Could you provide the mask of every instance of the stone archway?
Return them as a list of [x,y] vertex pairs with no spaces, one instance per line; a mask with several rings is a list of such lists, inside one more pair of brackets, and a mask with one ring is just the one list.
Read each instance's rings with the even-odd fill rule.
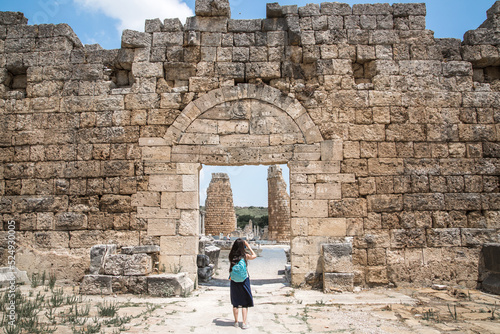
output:
[[148,220],[148,235],[160,237],[161,254],[160,261],[169,272],[182,267],[182,271],[188,271],[192,277],[196,278],[196,256],[198,252],[199,216],[198,175],[201,164],[222,165],[288,164],[290,169],[291,211],[292,283],[297,284],[304,282],[307,274],[321,272],[320,262],[321,244],[330,242],[332,237],[344,237],[346,233],[345,218],[330,218],[328,214],[329,200],[341,199],[341,181],[352,176],[340,176],[340,162],[342,155],[342,141],[324,141],[318,129],[300,102],[284,94],[277,89],[264,85],[241,84],[233,87],[225,87],[211,91],[189,104],[169,128],[163,138],[141,138],[145,173],[149,177],[148,192],[150,197],[159,199],[159,206],[138,206],[138,216]]

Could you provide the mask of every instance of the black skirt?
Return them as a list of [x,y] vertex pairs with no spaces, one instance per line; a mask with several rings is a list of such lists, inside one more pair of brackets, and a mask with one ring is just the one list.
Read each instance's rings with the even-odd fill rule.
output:
[[230,292],[231,304],[235,307],[252,307],[254,306],[252,294],[250,286],[250,280],[248,276],[243,282],[234,282],[232,279],[230,282]]

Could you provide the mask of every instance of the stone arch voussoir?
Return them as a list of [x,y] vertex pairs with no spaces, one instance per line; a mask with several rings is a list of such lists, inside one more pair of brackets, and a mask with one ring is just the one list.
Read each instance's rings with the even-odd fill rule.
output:
[[224,87],[211,91],[188,104],[167,131],[164,138],[168,143],[173,144],[178,143],[182,135],[193,121],[206,111],[216,106],[226,102],[249,99],[253,99],[268,103],[280,109],[293,119],[302,133],[305,144],[310,144],[322,142],[323,138],[319,130],[312,120],[306,110],[299,101],[284,94],[280,90],[266,85],[244,84],[240,84],[236,86]]

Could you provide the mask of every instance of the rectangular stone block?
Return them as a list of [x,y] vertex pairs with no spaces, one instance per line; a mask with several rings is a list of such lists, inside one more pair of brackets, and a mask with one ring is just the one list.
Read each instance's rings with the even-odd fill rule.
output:
[[328,200],[291,200],[291,217],[328,217]]
[[500,237],[498,233],[495,229],[485,229],[465,228],[461,228],[462,242],[462,246],[469,247],[479,246],[488,243],[497,243],[500,241]]
[[291,196],[295,199],[300,200],[308,200],[315,199],[315,185],[313,184],[291,184],[290,189]]
[[354,273],[323,273],[323,293],[338,292],[344,292],[342,291],[352,292],[354,287]]
[[331,199],[329,200],[341,199],[341,183],[317,183],[315,186],[315,198],[318,199]]
[[331,244],[326,244],[322,245],[322,253],[323,269],[323,273],[352,273],[353,269],[352,256],[352,243],[333,243]]
[[461,234],[459,228],[427,228],[427,243],[428,247],[444,247],[461,246]]
[[198,236],[161,236],[160,241],[161,255],[196,255],[198,248]]
[[366,199],[362,198],[346,198],[338,201],[335,200],[329,201],[329,216],[332,217],[346,218],[347,217],[367,217],[367,204]]
[[342,218],[309,218],[308,221],[308,234],[312,236],[342,237],[346,237],[346,219]]
[[56,248],[63,249],[67,249],[69,246],[69,232],[44,231],[42,232],[34,232],[34,242],[37,247],[48,249],[52,249]]
[[445,205],[445,210],[481,210],[482,206],[481,199],[481,195],[476,193],[449,193],[444,195]]
[[152,219],[167,219],[172,218],[170,219],[180,218],[180,210],[174,209],[165,209],[154,207],[138,207],[137,210],[137,218]]
[[343,160],[343,156],[342,152],[343,146],[342,141],[338,140],[327,140],[322,142],[321,143],[321,160],[324,161],[333,161],[331,160],[338,161]]
[[379,212],[397,212],[402,211],[403,207],[403,195],[371,195],[367,197],[368,207],[368,211]]
[[76,212],[66,212],[60,213],[55,215],[55,230],[72,230],[87,229],[87,217],[85,214]]
[[180,193],[176,193],[176,208],[179,209],[192,209],[194,210],[199,208],[199,194],[196,192],[178,192]]
[[142,159],[145,160],[162,161],[166,162],[170,161],[171,155],[171,148],[168,146],[163,146],[155,147],[149,146],[145,146],[143,147],[142,148]]
[[404,164],[403,159],[391,158],[369,158],[368,161],[368,170],[369,174],[374,176],[393,175],[399,175],[403,174],[404,170]]
[[426,240],[425,229],[395,229],[391,231],[391,248],[421,248],[426,247]]
[[129,255],[126,259],[124,266],[124,276],[142,276],[150,274],[152,271],[152,257],[146,254],[142,253],[138,254]]
[[190,279],[186,273],[180,273],[176,274],[170,274],[152,275],[147,277],[148,294],[153,296],[164,297],[183,296],[187,296],[190,292],[194,290],[194,282]]
[[81,284],[80,285],[80,294],[96,295],[101,294],[105,295],[109,295],[113,293],[112,286],[112,276],[104,275],[85,275]]
[[439,193],[423,193],[419,194],[403,194],[404,210],[413,211],[429,211],[444,210],[445,206],[444,195]]
[[177,219],[147,219],[147,236],[172,236],[176,234]]
[[160,205],[160,193],[158,192],[137,192],[131,196],[131,206],[146,207],[159,207]]
[[310,161],[306,162],[300,161],[294,161],[289,163],[290,173],[297,174],[303,173],[306,174],[331,174],[340,173],[340,161]]
[[178,175],[150,175],[149,178],[149,187],[148,187],[150,191],[170,191],[168,192],[183,191],[182,184],[182,176]]
[[91,275],[98,275],[100,272],[103,265],[104,260],[108,255],[112,255],[116,253],[116,245],[111,244],[109,245],[96,245],[91,247],[90,252],[90,266],[89,271]]

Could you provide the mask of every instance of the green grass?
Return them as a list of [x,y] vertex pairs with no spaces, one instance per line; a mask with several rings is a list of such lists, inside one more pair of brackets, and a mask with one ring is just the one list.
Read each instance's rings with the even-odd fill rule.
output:
[[[248,207],[242,207],[236,206],[235,209],[235,213],[240,216],[243,215],[250,215],[256,217],[268,216],[268,208],[266,207],[256,207],[252,206]],[[200,210],[205,210],[205,206],[200,206]]]

